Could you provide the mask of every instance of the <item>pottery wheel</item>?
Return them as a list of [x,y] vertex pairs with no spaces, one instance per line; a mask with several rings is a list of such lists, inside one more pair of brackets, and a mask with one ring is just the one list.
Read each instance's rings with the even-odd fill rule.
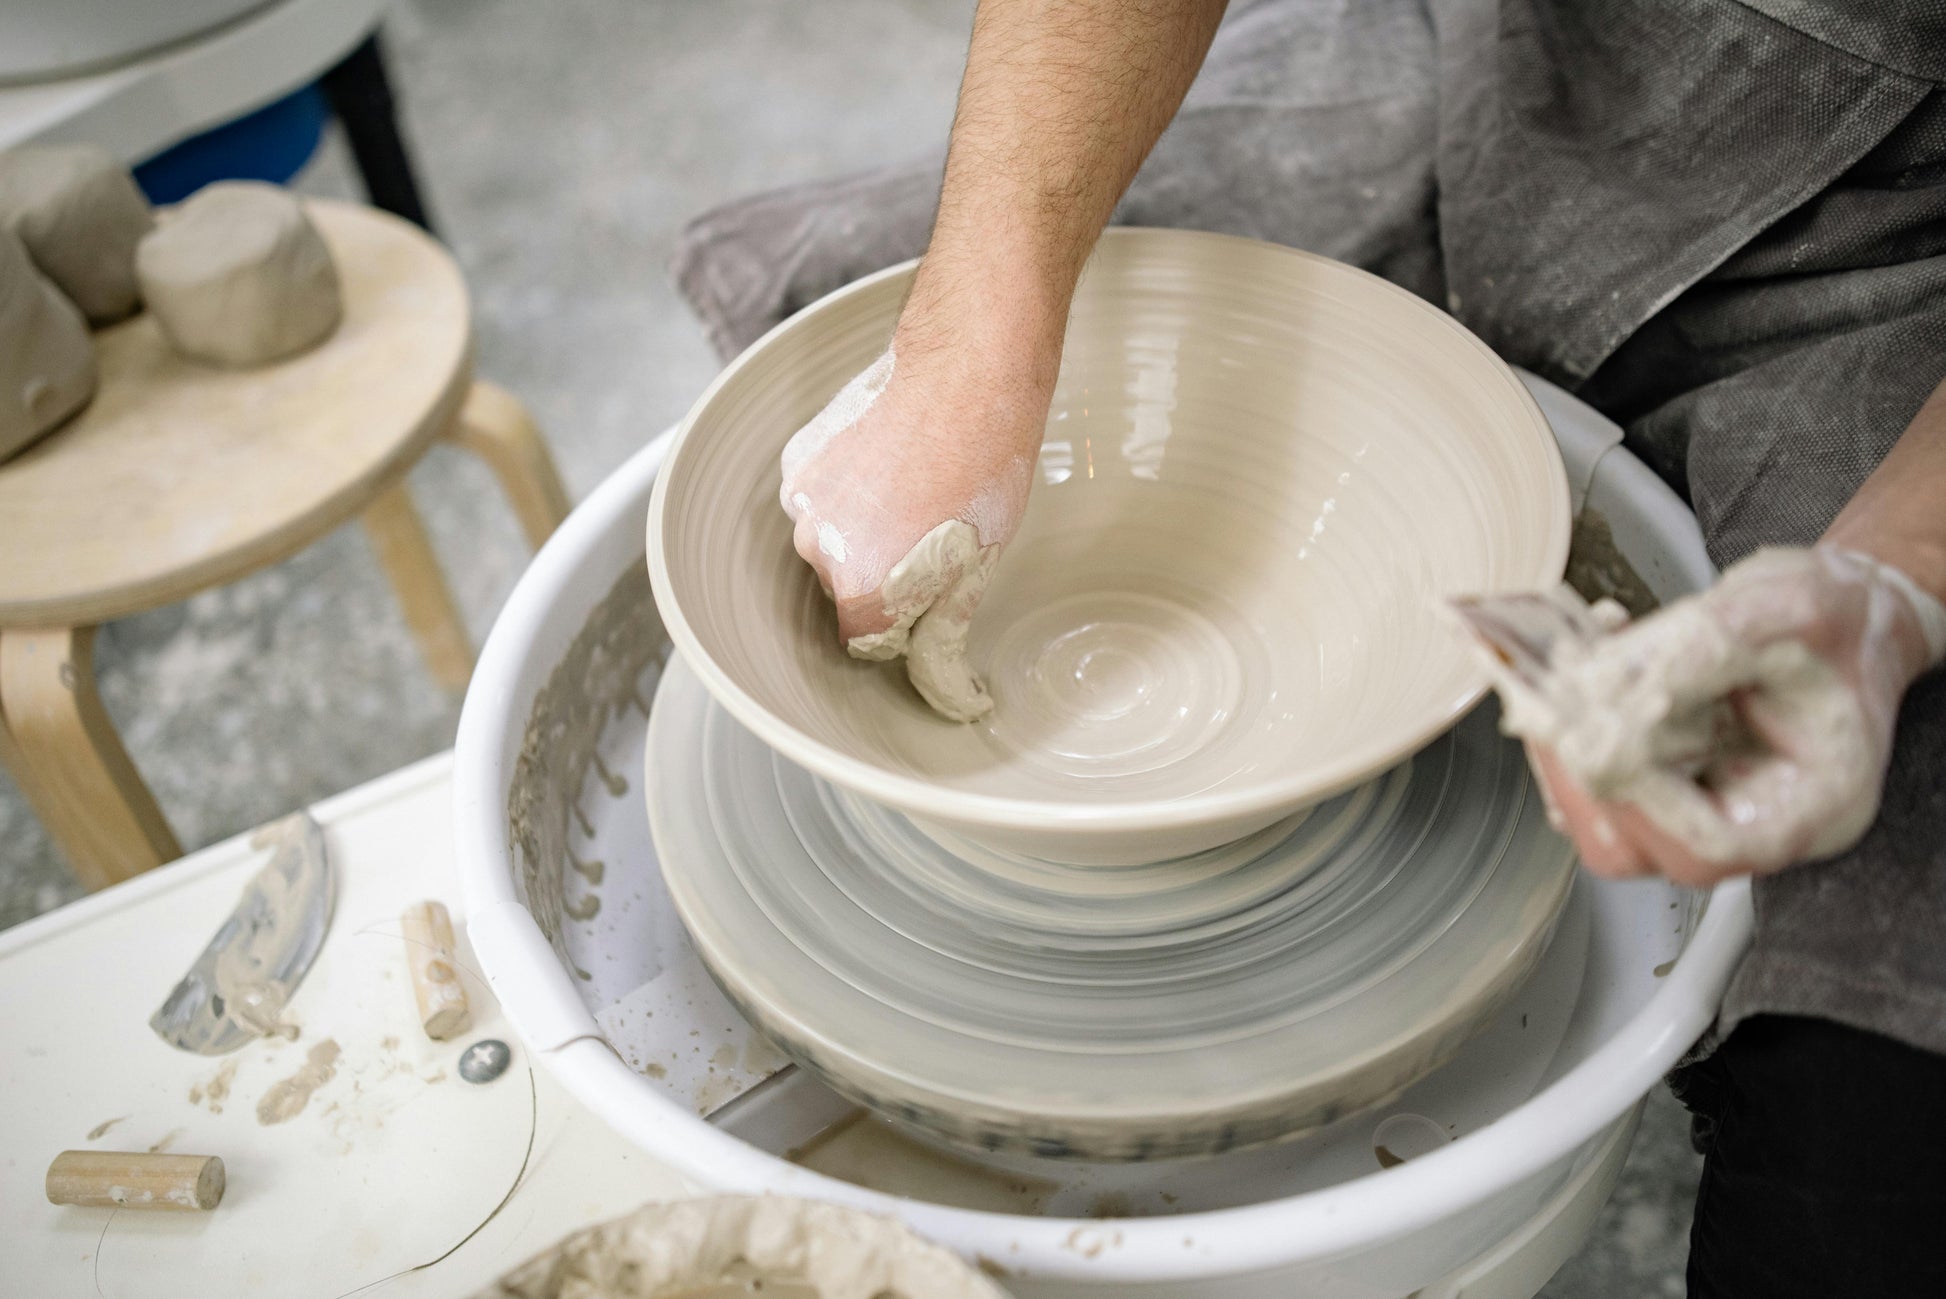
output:
[[849,1097],[934,1136],[971,1148],[1120,1161],[1215,1152],[1295,1134],[1386,1098],[1446,1060],[1538,962],[1570,889],[1573,853],[1548,827],[1518,746],[1498,735],[1491,704],[1388,774],[1240,843],[1179,861],[1129,868],[1065,866],[981,848],[840,791],[784,761],[736,724],[676,658],[660,684],[647,739],[649,818],[668,888],[706,966],[744,1013],[799,1062]]

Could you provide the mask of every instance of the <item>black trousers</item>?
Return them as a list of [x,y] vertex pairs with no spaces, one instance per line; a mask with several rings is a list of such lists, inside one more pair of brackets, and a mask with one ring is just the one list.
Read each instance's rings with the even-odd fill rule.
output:
[[1706,1159],[1693,1225],[1688,1270],[1689,1299],[1903,1299],[1907,1296],[1946,1296],[1946,1059],[1878,1035],[1815,1018],[1760,1016],[1744,1021],[1711,1058],[1677,1072],[1671,1082],[1695,1117],[1696,1140]]

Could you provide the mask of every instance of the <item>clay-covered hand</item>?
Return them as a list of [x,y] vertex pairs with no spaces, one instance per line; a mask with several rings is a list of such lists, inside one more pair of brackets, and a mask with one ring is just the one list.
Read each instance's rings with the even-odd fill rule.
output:
[[938,354],[909,361],[889,350],[839,393],[821,413],[792,437],[782,454],[781,503],[794,522],[794,545],[836,603],[840,636],[853,656],[883,661],[905,655],[911,683],[935,710],[955,720],[973,721],[991,711],[992,701],[966,659],[969,626],[1003,548],[1017,530],[1026,505],[1046,413],[1048,395],[1031,386],[1000,383]]
[[1822,546],[1761,550],[1728,570],[1716,586],[1591,642],[1550,673],[1543,709],[1509,701],[1508,729],[1524,736],[1556,824],[1573,838],[1589,870],[1608,876],[1655,874],[1696,885],[1836,854],[1854,844],[1875,820],[1901,697],[1912,680],[1946,656],[1946,608],[1903,573],[1862,554]]

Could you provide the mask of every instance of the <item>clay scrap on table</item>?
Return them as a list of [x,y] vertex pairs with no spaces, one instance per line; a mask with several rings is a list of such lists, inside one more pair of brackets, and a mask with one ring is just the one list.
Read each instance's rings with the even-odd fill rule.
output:
[[114,322],[132,313],[140,303],[134,269],[136,245],[155,227],[151,209],[126,167],[99,146],[28,147],[0,154],[0,224],[20,239],[36,266],[95,326]]
[[319,344],[337,327],[342,311],[339,281],[328,248],[296,198],[280,187],[257,182],[217,182],[198,192],[167,217],[137,248],[136,271],[143,298],[172,347],[191,359],[233,367],[256,366],[297,354]]
[[34,265],[20,239],[0,225],[0,461],[24,449],[84,406],[95,392],[97,373],[93,343],[81,313]]

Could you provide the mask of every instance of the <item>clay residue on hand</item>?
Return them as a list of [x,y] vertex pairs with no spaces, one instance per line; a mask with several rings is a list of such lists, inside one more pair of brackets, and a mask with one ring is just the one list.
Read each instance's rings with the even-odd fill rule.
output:
[[[994,704],[968,662],[966,648],[972,617],[1000,555],[999,545],[983,546],[973,524],[951,519],[931,530],[890,570],[882,586],[886,614],[894,620],[886,631],[852,638],[846,647],[854,657],[883,662],[904,655],[911,683],[934,710],[953,721],[972,722],[990,713]],[[960,574],[950,589],[941,592],[942,574]]]
[[[1826,855],[1861,835],[1876,804],[1869,801],[1831,819],[1810,845],[1793,842],[1799,831],[1785,819],[1747,816],[1732,807],[1712,773],[1752,762],[1765,748],[1730,701],[1735,690],[1762,689],[1771,716],[1789,716],[1791,733],[1817,737],[1823,752],[1796,766],[1803,799],[1813,805],[1837,803],[1836,789],[1872,761],[1852,696],[1834,670],[1798,639],[1749,644],[1725,629],[1707,596],[1679,600],[1640,623],[1628,623],[1607,600],[1585,610],[1596,630],[1561,624],[1541,651],[1542,665],[1516,666],[1504,651],[1481,657],[1501,698],[1503,731],[1552,750],[1565,772],[1599,800],[1632,803],[1698,857],[1718,862]],[[1527,594],[1474,601],[1474,611],[1504,617],[1514,629],[1549,606],[1570,614],[1579,596],[1564,586],[1538,600]],[[1725,577],[1712,596],[1749,577],[1762,552]]]
[[313,1093],[335,1075],[340,1048],[336,1041],[328,1038],[310,1048],[306,1063],[290,1076],[275,1083],[264,1093],[257,1106],[257,1117],[260,1124],[271,1125],[285,1122],[301,1113],[307,1105]]

